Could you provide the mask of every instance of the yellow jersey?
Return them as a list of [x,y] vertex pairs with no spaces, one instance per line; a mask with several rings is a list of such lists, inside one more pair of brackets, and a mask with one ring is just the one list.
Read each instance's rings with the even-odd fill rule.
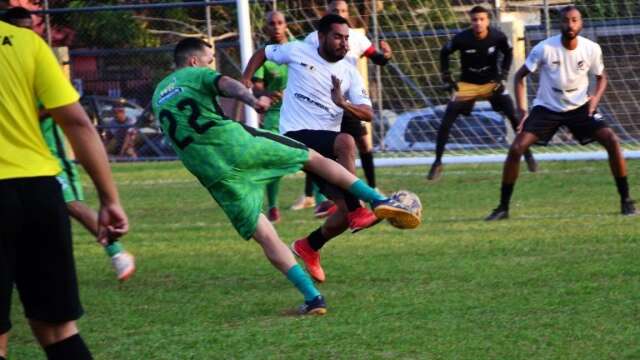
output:
[[37,104],[39,100],[47,110],[75,103],[79,98],[78,94],[65,76],[52,51],[44,41],[33,31],[16,27],[0,21],[0,180],[5,179],[57,175],[61,170],[45,143],[39,124]]

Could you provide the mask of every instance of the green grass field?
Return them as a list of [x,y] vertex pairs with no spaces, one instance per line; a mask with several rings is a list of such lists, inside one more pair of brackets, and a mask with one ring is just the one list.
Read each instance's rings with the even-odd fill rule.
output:
[[[345,234],[329,243],[322,252],[327,281],[319,287],[328,300],[329,314],[320,318],[290,316],[289,311],[301,304],[301,296],[270,266],[255,243],[241,240],[205,190],[177,163],[116,164],[113,168],[132,227],[123,244],[138,257],[138,273],[129,283],[117,284],[107,257],[78,224],[74,224],[75,248],[81,293],[86,312],[80,323],[81,331],[97,359],[611,359],[640,359],[640,217],[620,217],[618,196],[606,162],[543,162],[538,174],[523,173],[515,191],[510,220],[490,224],[481,220],[498,202],[501,164],[447,166],[441,182],[428,185],[424,180],[425,167],[378,169],[379,186],[387,192],[404,187],[420,194],[425,208],[423,225],[415,231],[400,231],[384,223],[355,235]],[[37,359],[43,357],[27,329],[17,295],[14,300],[10,359]],[[285,211],[277,229],[287,243],[308,233],[320,224],[309,211]],[[284,179],[281,201],[286,208],[302,190],[304,177],[297,175]],[[629,161],[632,196],[640,197],[640,160]],[[95,191],[87,190],[91,203],[95,203]]]

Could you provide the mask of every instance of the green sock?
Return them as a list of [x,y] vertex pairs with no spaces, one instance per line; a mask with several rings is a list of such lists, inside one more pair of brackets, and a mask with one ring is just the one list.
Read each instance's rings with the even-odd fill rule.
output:
[[370,187],[365,183],[362,180],[358,179],[349,187],[348,191],[358,198],[368,203],[371,203],[375,201],[379,201],[388,199],[374,189]]
[[319,189],[315,183],[313,183],[313,192],[315,199],[316,204],[319,204],[328,199],[319,191]]
[[286,276],[289,281],[293,283],[296,288],[304,295],[305,301],[309,301],[321,294],[314,285],[309,275],[301,268],[299,264],[294,264],[287,272]]
[[122,245],[117,241],[115,241],[109,245],[105,247],[105,250],[108,256],[111,257],[123,251],[124,249]]
[[267,199],[268,207],[271,208],[278,207],[277,201],[278,199],[280,179],[278,179],[266,185]]

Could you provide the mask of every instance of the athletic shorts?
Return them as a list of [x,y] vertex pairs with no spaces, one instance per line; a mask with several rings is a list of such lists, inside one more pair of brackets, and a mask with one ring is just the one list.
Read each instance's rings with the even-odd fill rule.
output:
[[547,145],[557,131],[562,126],[566,126],[570,131],[575,139],[582,145],[587,144],[596,140],[594,136],[595,132],[602,128],[608,127],[607,123],[597,114],[593,116],[588,116],[588,103],[576,109],[565,112],[554,112],[542,106],[535,106],[525,121],[523,131],[532,133],[538,137],[537,145]]
[[273,132],[274,133],[279,134],[279,126],[280,110],[276,110],[278,111],[269,111],[264,114],[263,122],[261,128],[261,129]]
[[59,323],[78,319],[83,312],[79,297],[75,267],[73,256],[70,222],[60,185],[53,176],[0,180],[0,334],[7,332],[11,328],[10,311],[12,291],[15,284],[27,318],[46,322]]
[[494,95],[494,90],[497,84],[496,82],[491,82],[484,84],[476,84],[464,82],[457,82],[458,90],[453,94],[452,101],[466,101],[487,100]]
[[215,183],[207,188],[211,195],[223,210],[238,233],[246,240],[250,239],[256,231],[259,216],[262,210],[265,190],[265,185],[286,175],[299,171],[309,159],[309,151],[305,145],[286,137],[269,132],[246,127],[245,128],[254,138],[252,142],[246,143],[246,156],[239,158],[232,170]]
[[61,160],[61,166],[63,166],[63,171],[55,177],[61,185],[64,201],[68,203],[75,201],[84,201],[84,195],[78,172],[77,167],[73,162],[66,160]]
[[[296,131],[288,132],[284,135],[302,143],[325,157],[334,160],[338,159],[334,151],[334,145],[337,137],[340,133],[334,131],[322,130],[300,130]],[[345,198],[345,194],[344,190],[326,181],[321,177],[312,173],[308,173],[312,180],[316,185],[321,193],[333,200]]]
[[354,138],[358,138],[363,136],[367,134],[367,129],[365,125],[360,121],[349,116],[345,114],[342,119],[340,132],[349,134],[353,136]]

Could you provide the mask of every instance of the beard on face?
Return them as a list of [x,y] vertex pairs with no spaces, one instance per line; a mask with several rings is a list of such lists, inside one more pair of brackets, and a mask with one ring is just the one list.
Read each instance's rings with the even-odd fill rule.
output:
[[336,62],[341,60],[346,56],[347,50],[343,48],[333,49],[327,44],[326,40],[323,44],[323,48],[324,52],[329,59],[333,62]]

